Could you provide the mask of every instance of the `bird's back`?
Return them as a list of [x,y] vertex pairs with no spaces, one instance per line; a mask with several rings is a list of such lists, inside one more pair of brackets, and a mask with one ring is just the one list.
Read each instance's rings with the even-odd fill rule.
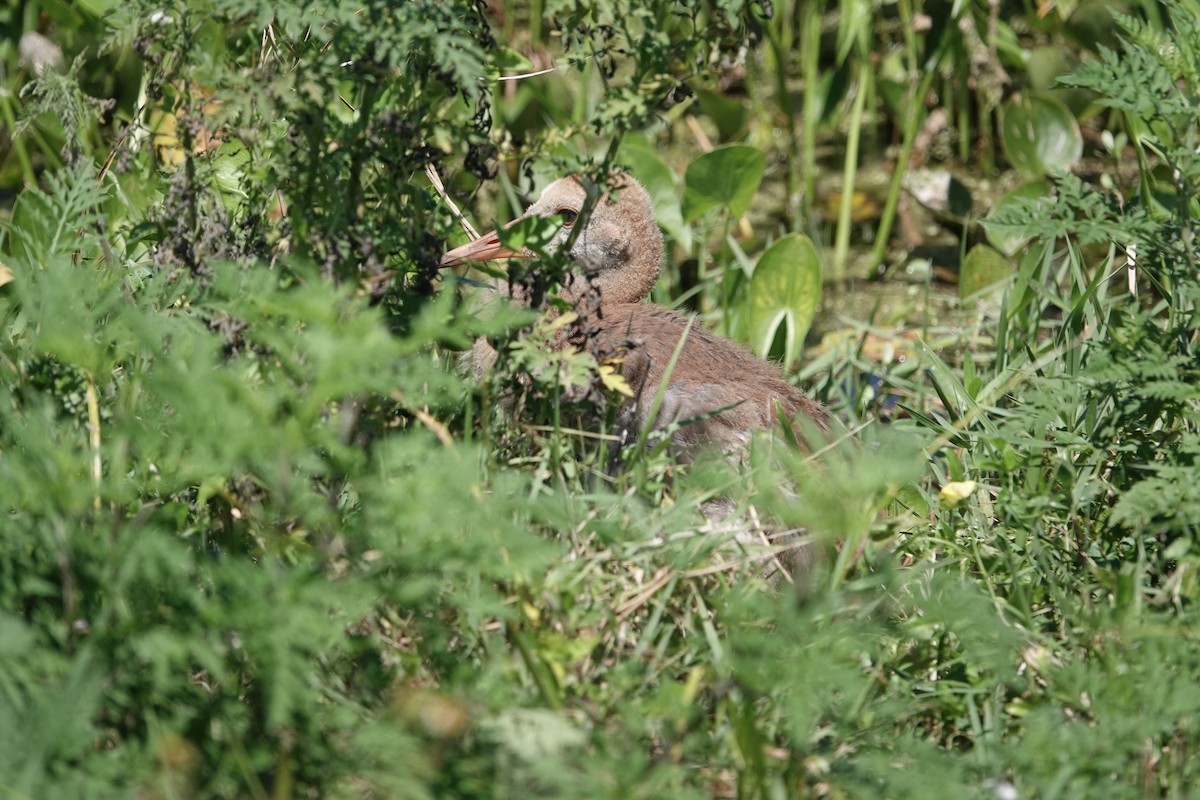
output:
[[[621,357],[622,374],[635,393],[621,414],[636,435],[677,422],[696,420],[680,428],[673,437],[681,455],[690,456],[696,449],[710,444],[728,452],[745,445],[754,430],[772,427],[779,407],[793,421],[807,420],[822,429],[828,429],[830,416],[826,409],[783,380],[776,365],[759,358],[740,345],[713,333],[694,322],[688,331],[689,317],[659,306],[644,304],[616,304],[602,306],[601,318],[590,335],[590,346],[599,357]],[[688,334],[668,381],[655,419],[649,420],[651,408],[673,354],[686,330]]]

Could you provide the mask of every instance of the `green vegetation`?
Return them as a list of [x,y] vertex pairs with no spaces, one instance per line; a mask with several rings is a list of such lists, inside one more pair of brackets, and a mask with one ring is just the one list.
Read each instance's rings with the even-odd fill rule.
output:
[[[1200,633],[1192,605],[1200,591],[1200,270],[1200,9],[1195,2],[1062,3],[587,0],[260,3],[252,0],[34,2],[1,7],[0,61],[0,797],[44,797],[627,797],[1189,797],[1200,780]],[[858,437],[812,454],[764,435],[736,465],[718,459],[677,467],[658,438],[618,452],[583,412],[607,394],[601,365],[549,347],[551,320],[527,309],[475,314],[470,283],[438,274],[440,253],[462,240],[450,199],[482,227],[509,218],[544,177],[571,170],[597,175],[620,164],[649,187],[671,251],[654,300],[693,309],[703,323],[783,358]],[[820,556],[802,586],[767,586],[753,549],[735,541],[757,518],[775,530],[804,528]],[[902,292],[836,328],[815,315],[891,282]],[[943,204],[905,190],[910,173],[958,159]],[[504,355],[481,383],[460,374],[455,362],[482,335]],[[935,225],[954,256],[940,262],[909,233]],[[554,259],[516,278],[553,297]],[[699,508],[719,496],[738,508],[725,524],[707,523]],[[877,199],[849,190],[886,159]],[[938,285],[945,266],[957,268],[958,288]]]

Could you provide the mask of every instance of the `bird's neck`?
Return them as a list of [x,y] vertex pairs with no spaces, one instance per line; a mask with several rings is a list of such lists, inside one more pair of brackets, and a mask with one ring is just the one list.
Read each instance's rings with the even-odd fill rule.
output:
[[633,231],[620,232],[609,230],[587,242],[589,231],[584,231],[572,252],[576,257],[575,274],[584,276],[584,280],[576,280],[565,286],[562,295],[573,302],[580,296],[580,292],[598,293],[603,304],[636,303],[647,297],[653,289],[660,273],[664,250],[661,232],[651,220],[648,224],[636,225]]
[[617,272],[596,272],[590,282],[598,291],[601,303],[610,304],[637,303],[646,298],[653,290],[659,274],[659,263],[634,265],[627,269]]

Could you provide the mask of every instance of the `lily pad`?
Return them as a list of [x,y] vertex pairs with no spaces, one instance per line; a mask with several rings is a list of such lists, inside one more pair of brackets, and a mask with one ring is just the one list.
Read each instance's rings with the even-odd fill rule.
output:
[[959,297],[964,301],[977,297],[989,289],[1012,277],[1016,273],[1013,264],[1001,253],[986,245],[977,245],[968,252],[961,267],[959,281]]
[[759,149],[745,145],[730,145],[715,149],[694,159],[687,168],[685,176],[685,192],[683,204],[683,214],[685,221],[691,222],[712,209],[725,208],[735,217],[741,217],[748,208],[762,180],[765,169],[765,156]]
[[1066,52],[1063,48],[1055,46],[1043,46],[1030,49],[1025,70],[1031,87],[1038,91],[1049,91],[1054,88],[1059,76],[1069,71]]
[[1081,158],[1083,142],[1079,126],[1074,116],[1062,103],[1048,96],[1027,95],[1015,97],[1004,105],[1001,121],[1001,141],[1009,161],[1019,170],[1031,176],[1040,176],[1067,170]]
[[1006,256],[1014,256],[1032,237],[1008,227],[992,226],[988,220],[999,211],[1017,206],[1020,199],[1033,200],[1050,194],[1050,184],[1042,178],[1025,184],[1007,193],[1000,198],[982,221],[982,225],[989,241],[994,247]]
[[821,266],[819,253],[810,238],[799,234],[789,234],[776,241],[760,256],[750,280],[745,313],[747,339],[755,351],[765,356],[770,352],[781,325],[785,326],[784,361],[790,365],[797,358],[814,316],[821,291]]

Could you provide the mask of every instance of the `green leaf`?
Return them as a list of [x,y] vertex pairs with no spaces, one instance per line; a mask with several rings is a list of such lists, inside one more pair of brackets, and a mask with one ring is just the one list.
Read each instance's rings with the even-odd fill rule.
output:
[[841,4],[841,10],[837,33],[837,50],[836,63],[840,66],[844,64],[852,48],[857,45],[861,53],[868,53],[870,49],[869,43],[875,15],[870,2],[866,0],[847,0]]
[[685,221],[691,222],[714,208],[727,208],[736,218],[745,213],[762,180],[765,169],[765,155],[757,149],[746,145],[729,145],[702,155],[691,162],[686,170],[683,214]]
[[1003,210],[1013,211],[1019,208],[1021,199],[1035,200],[1050,195],[1050,186],[1047,181],[1040,179],[1025,184],[1003,195],[995,204],[982,223],[990,243],[1005,255],[1013,256],[1033,237],[1022,229],[1006,226],[993,225],[990,218]]
[[499,227],[498,231],[501,242],[507,247],[516,250],[527,248],[537,251],[542,249],[551,240],[561,227],[561,223],[556,219],[535,216],[521,219],[506,227]]
[[1013,276],[1015,272],[1013,265],[1004,255],[992,248],[982,244],[976,246],[970,250],[964,260],[960,271],[959,288],[959,296],[963,301],[976,297],[987,289]]
[[630,172],[644,187],[651,197],[657,221],[684,250],[690,251],[692,244],[692,231],[684,220],[679,194],[678,180],[674,172],[646,146],[624,144],[620,152],[620,160],[630,168]]
[[246,189],[247,177],[246,173],[251,160],[250,152],[241,140],[235,138],[222,144],[216,152],[212,163],[214,171],[214,184],[225,200],[228,207],[237,208],[248,196]]
[[1031,176],[1040,176],[1067,170],[1082,157],[1082,136],[1076,119],[1063,104],[1047,96],[1028,95],[1015,97],[1004,106],[1001,119],[1001,141],[1009,161],[1019,170]]
[[722,140],[728,141],[735,138],[745,128],[748,117],[748,110],[744,104],[721,93],[702,88],[696,88],[696,94],[701,110],[717,125],[718,133]]
[[494,80],[499,78],[534,71],[533,63],[525,56],[516,50],[506,47],[498,47],[491,54],[489,61],[489,77]]
[[797,356],[813,319],[821,291],[821,273],[820,256],[813,242],[806,235],[790,234],[773,243],[760,257],[750,281],[746,310],[747,336],[753,348],[762,355],[768,354],[781,324],[786,326],[785,363],[792,363]]
[[490,718],[483,720],[480,727],[484,735],[527,763],[538,763],[551,758],[561,757],[563,753],[586,744],[588,736],[568,719],[552,711],[541,709],[528,709],[516,707],[507,709]]
[[1031,87],[1039,91],[1048,91],[1053,89],[1057,80],[1067,69],[1067,55],[1063,48],[1051,46],[1033,47],[1029,52],[1028,61],[1026,68]]

